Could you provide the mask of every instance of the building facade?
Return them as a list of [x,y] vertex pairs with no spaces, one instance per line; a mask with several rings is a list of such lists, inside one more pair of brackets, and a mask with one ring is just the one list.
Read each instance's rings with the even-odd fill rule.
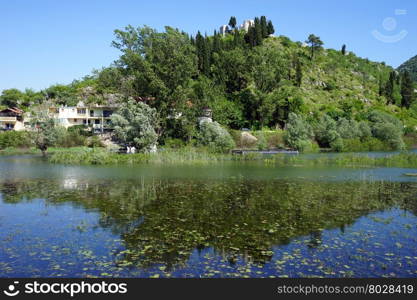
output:
[[255,24],[254,20],[245,20],[241,26],[240,24],[240,29],[245,31],[247,32],[251,26],[252,27],[256,25]]
[[23,115],[23,111],[17,108],[7,108],[1,111],[0,112],[0,130],[14,130],[18,131],[26,129],[25,128],[24,120]]
[[79,102],[76,106],[72,106],[50,107],[48,113],[52,117],[58,120],[58,124],[66,128],[77,125],[85,125],[89,127],[93,128],[94,131],[100,131],[102,132],[109,129],[110,122],[110,118],[113,112],[118,108],[114,106],[100,105],[86,105],[82,102]]

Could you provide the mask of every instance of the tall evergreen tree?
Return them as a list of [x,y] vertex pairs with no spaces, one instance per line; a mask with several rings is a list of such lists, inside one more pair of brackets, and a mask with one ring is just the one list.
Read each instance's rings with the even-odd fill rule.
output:
[[379,96],[383,96],[385,92],[385,87],[384,82],[382,76],[380,76],[378,82],[378,94]]
[[393,104],[394,102],[393,95],[394,91],[394,87],[396,79],[396,75],[395,71],[391,71],[387,83],[386,82],[384,93],[388,101],[388,104]]
[[247,33],[245,35],[245,40],[247,44],[249,44],[250,47],[252,47],[256,46],[256,31],[254,26],[250,26]]
[[234,31],[234,35],[233,40],[234,47],[241,47],[242,43],[242,40],[241,35],[239,31],[240,30],[235,29]]
[[211,61],[212,54],[212,50],[210,38],[206,35],[204,39],[203,48],[203,65],[202,71],[207,77],[210,73]]
[[215,53],[219,53],[221,50],[221,40],[220,35],[215,32],[214,36],[213,37],[213,43],[212,52]]
[[341,51],[342,55],[346,55],[346,47],[345,43],[342,47]]
[[236,17],[234,16],[232,16],[229,21],[228,25],[233,29],[235,29],[237,22]]
[[404,71],[401,75],[401,86],[402,106],[408,108],[410,107],[414,99],[413,100],[414,92],[413,81],[412,81],[410,73],[408,71]]
[[262,29],[260,19],[256,17],[254,21],[255,37],[255,46],[261,45],[262,43],[263,37],[262,33]]
[[302,79],[303,75],[302,70],[302,66],[300,61],[298,57],[297,57],[295,61],[295,68],[296,74],[295,78],[296,82],[296,86],[300,87],[302,83]]
[[261,16],[260,20],[260,24],[262,35],[263,39],[264,38],[268,37],[268,35],[267,20],[265,16]]
[[198,68],[200,72],[204,72],[205,51],[205,38],[201,35],[200,31],[198,31],[195,41],[196,49],[198,60]]
[[267,29],[268,35],[274,34],[275,32],[275,30],[273,24],[271,20],[269,20],[267,25]]

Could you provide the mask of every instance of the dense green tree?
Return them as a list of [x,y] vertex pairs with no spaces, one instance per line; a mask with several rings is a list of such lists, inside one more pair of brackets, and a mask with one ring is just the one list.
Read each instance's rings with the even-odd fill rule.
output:
[[321,49],[324,43],[321,41],[320,37],[313,35],[315,34],[310,34],[307,40],[306,39],[306,43],[310,44],[311,52],[311,59],[313,59],[316,52]]
[[313,135],[312,130],[309,124],[300,116],[294,113],[289,114],[288,122],[286,126],[286,130],[284,135],[284,139],[287,145],[294,149],[301,151],[305,151],[311,148],[311,139]]
[[198,59],[198,68],[202,73],[204,69],[204,64],[205,56],[204,58],[205,44],[205,40],[203,36],[201,35],[200,31],[198,31],[196,36],[195,43],[196,48],[196,52]]
[[264,38],[268,37],[269,34],[268,33],[267,20],[265,16],[261,16],[260,20],[260,24],[262,36]]
[[232,16],[229,21],[228,25],[233,29],[235,29],[237,22],[236,17]]
[[402,103],[401,103],[403,107],[409,108],[414,100],[414,89],[413,82],[410,75],[409,71],[405,71],[401,73],[401,89]]
[[200,126],[199,140],[202,145],[207,146],[213,150],[217,152],[227,152],[234,148],[235,144],[233,139],[227,130],[222,127],[219,123],[215,122],[203,122]]
[[115,136],[120,142],[130,146],[135,146],[140,151],[145,152],[149,152],[156,146],[158,137],[156,132],[158,125],[158,118],[156,110],[141,102],[137,102],[133,100],[129,100],[121,105],[117,112],[111,116],[111,123],[114,130]]
[[264,37],[263,36],[262,25],[260,20],[257,16],[254,21],[254,26],[255,42],[255,46],[261,45]]
[[198,67],[198,61],[195,48],[191,43],[187,35],[169,27],[165,27],[165,32],[158,32],[148,27],[133,28],[132,26],[127,26],[124,31],[118,30],[115,31],[116,39],[112,44],[123,53],[115,64],[122,70],[127,82],[131,87],[131,94],[123,96],[139,97],[150,96],[156,99],[151,105],[156,108],[164,120],[176,106],[183,104],[173,95],[180,86],[184,88],[188,87],[191,79],[197,75]]
[[396,75],[395,71],[391,71],[389,77],[389,78],[385,86],[385,93],[384,93],[388,101],[388,104],[393,104],[395,103],[394,98],[394,88],[396,79]]
[[220,55],[214,55],[213,78],[217,84],[224,86],[227,94],[231,94],[237,91],[244,89],[247,85],[249,79],[248,68],[248,62],[245,53],[244,49],[236,48],[236,49],[225,51]]
[[33,116],[31,120],[31,125],[33,129],[31,136],[33,142],[36,146],[42,153],[45,157],[48,148],[55,145],[65,128],[61,127],[57,125],[55,119],[48,116],[46,110],[39,110],[37,113],[33,112]]
[[0,104],[9,107],[15,107],[19,106],[19,104],[23,102],[25,95],[20,90],[16,89],[12,88],[14,89],[7,89],[3,90],[1,95],[0,98]]
[[233,39],[233,44],[234,48],[238,47],[242,47],[244,44],[244,38],[240,31],[236,29],[234,30]]
[[301,87],[303,74],[302,71],[302,66],[300,60],[297,58],[296,57],[295,64],[295,72],[296,70],[295,78],[296,86]]
[[398,150],[404,148],[404,143],[402,139],[403,131],[403,126],[402,122],[390,114],[374,110],[371,110],[367,115],[367,119],[369,120],[373,136],[389,144],[392,150]]
[[267,24],[267,31],[268,35],[271,35],[275,33],[275,30],[273,24],[271,20],[269,20]]
[[212,56],[212,50],[211,39],[210,41],[209,37],[205,36],[203,46],[203,66],[202,71],[207,77],[210,73],[210,71]]
[[256,31],[254,26],[252,26],[248,28],[248,32],[246,33],[244,38],[245,38],[246,43],[251,47],[255,47],[256,45]]
[[316,125],[314,129],[315,137],[317,141],[321,147],[330,148],[336,151],[342,150],[340,143],[341,137],[338,131],[337,125],[336,121],[326,114],[324,114],[319,120]]
[[213,41],[212,52],[215,53],[220,53],[222,49],[221,38],[219,34],[215,33],[213,37]]

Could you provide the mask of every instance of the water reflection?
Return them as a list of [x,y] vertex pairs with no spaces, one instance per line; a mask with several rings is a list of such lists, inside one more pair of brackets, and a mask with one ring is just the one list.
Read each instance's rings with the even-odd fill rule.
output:
[[[155,275],[184,277],[191,276],[275,276],[284,275],[301,276],[293,272],[310,253],[320,253],[326,249],[334,251],[325,261],[336,264],[344,259],[352,270],[362,270],[361,276],[381,275],[391,267],[366,273],[359,261],[338,257],[341,245],[336,242],[340,236],[352,235],[342,243],[351,247],[356,243],[364,243],[379,236],[388,225],[378,219],[371,222],[381,225],[369,233],[366,227],[360,227],[356,236],[351,231],[361,217],[394,210],[412,213],[406,217],[414,223],[417,207],[415,182],[342,181],[317,181],[289,179],[256,180],[247,178],[211,179],[204,180],[191,178],[168,179],[157,177],[144,177],[133,179],[90,179],[70,173],[60,178],[9,178],[0,180],[0,224],[3,228],[0,234],[0,272],[6,276],[151,276]],[[417,242],[408,236],[417,232],[415,223],[395,229],[410,253],[397,257],[402,261],[406,256],[414,258]],[[340,276],[344,275],[314,265],[314,254],[302,274],[313,268],[312,276]],[[303,249],[298,242],[310,250],[298,258],[296,249]],[[404,271],[413,271],[417,262],[411,259]],[[281,262],[289,260],[288,255],[294,259],[292,268]],[[333,244],[327,237],[336,231],[337,235]],[[389,235],[383,242],[388,246],[394,243]],[[285,247],[291,248],[294,254],[281,253]],[[374,245],[366,251],[377,251]],[[358,252],[357,248],[352,248],[352,253]],[[395,220],[401,220],[400,214]]]

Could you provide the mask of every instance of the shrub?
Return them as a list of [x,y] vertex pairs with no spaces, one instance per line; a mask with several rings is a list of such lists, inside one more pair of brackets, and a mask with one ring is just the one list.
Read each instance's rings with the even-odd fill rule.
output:
[[382,141],[387,142],[390,146],[392,150],[395,150],[404,149],[405,145],[402,139],[402,130],[401,130],[396,126],[392,123],[384,123],[378,122],[373,125],[373,127],[372,131],[374,136]]
[[259,151],[260,150],[267,150],[268,148],[268,144],[265,136],[263,132],[257,132],[255,135],[255,136],[258,140],[256,145]]
[[57,136],[58,136],[54,146],[61,147],[70,147],[83,146],[87,143],[87,139],[85,135],[82,134],[80,129],[70,129],[71,127],[67,129],[63,127],[59,126],[56,127],[57,132]]
[[0,149],[10,148],[25,147],[31,147],[32,145],[28,132],[18,131],[6,131],[4,132],[0,132]]
[[359,137],[362,141],[367,139],[371,137],[372,137],[372,133],[371,128],[366,121],[362,121],[358,123],[358,127]]
[[[329,147],[333,149],[332,145],[338,149],[340,148],[341,142],[340,140],[341,138],[337,130],[337,124],[335,120],[334,120],[326,114],[324,114],[316,125],[314,129],[315,137],[317,141],[321,147]],[[341,150],[336,150],[339,151]]]
[[95,135],[86,140],[86,146],[91,147],[89,148],[103,147],[105,147],[104,146],[99,136]]
[[212,150],[216,152],[227,152],[235,147],[235,143],[233,139],[227,130],[222,127],[219,123],[215,122],[203,122],[200,126],[199,140],[202,145],[207,146]]
[[340,137],[335,139],[330,143],[330,146],[333,151],[339,152],[343,151],[343,141]]
[[360,132],[357,121],[352,120],[348,120],[344,118],[341,118],[337,123],[337,131],[342,139],[352,139],[360,137]]
[[175,138],[165,139],[165,147],[173,149],[179,149],[184,147],[185,146],[185,142],[183,140]]
[[343,151],[346,152],[354,152],[369,151],[369,150],[366,144],[361,142],[362,141],[358,138],[353,138],[355,139],[347,139],[343,140]]
[[262,133],[264,136],[266,140],[267,146],[267,148],[271,149],[278,148],[283,148],[284,146],[283,130],[276,130],[270,131],[264,130],[266,131],[262,131]]
[[302,152],[311,145],[312,130],[308,123],[300,116],[290,112],[289,116],[288,121],[286,125],[286,130],[284,134],[284,139],[287,145],[292,148],[296,149]]

